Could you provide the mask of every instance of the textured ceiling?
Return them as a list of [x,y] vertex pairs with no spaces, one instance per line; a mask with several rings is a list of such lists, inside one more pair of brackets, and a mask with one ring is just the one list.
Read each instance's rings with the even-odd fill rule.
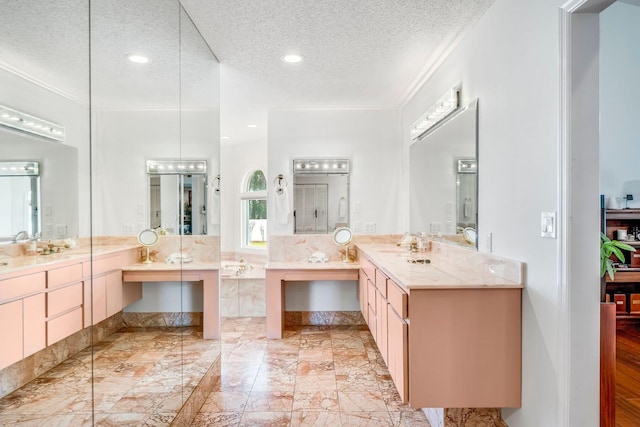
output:
[[[221,87],[222,133],[231,136],[233,141],[266,140],[267,110],[273,108],[396,108],[404,102],[428,69],[437,62],[486,10],[494,0],[249,0],[245,1],[211,0],[182,0],[182,4],[221,63]],[[105,106],[139,108],[175,105],[176,96],[187,96],[195,106],[212,97],[206,82],[195,77],[208,66],[195,60],[180,70],[191,84],[185,92],[178,94],[178,72],[181,63],[175,51],[178,45],[177,28],[182,28],[183,40],[192,39],[197,51],[207,50],[205,45],[196,41],[196,31],[186,31],[188,18],[178,22],[178,4],[173,0],[110,0],[91,2],[92,102]],[[17,70],[85,102],[88,98],[88,0],[0,0],[0,66]],[[137,68],[124,60],[124,54],[140,50],[152,58],[149,65]],[[285,64],[279,58],[287,52],[298,52],[306,58],[299,64]],[[249,123],[257,123],[258,129],[247,129]]]
[[[267,108],[393,108],[400,106],[426,69],[440,58],[447,50],[486,10],[494,0],[325,0],[321,1],[299,0],[255,0],[245,1],[209,0],[181,0],[184,6],[219,59],[222,65],[223,132],[235,139],[251,138],[246,129],[246,121],[256,121],[265,129]],[[304,61],[299,64],[285,64],[279,58],[290,51],[304,55]],[[266,131],[253,134],[266,139]]]

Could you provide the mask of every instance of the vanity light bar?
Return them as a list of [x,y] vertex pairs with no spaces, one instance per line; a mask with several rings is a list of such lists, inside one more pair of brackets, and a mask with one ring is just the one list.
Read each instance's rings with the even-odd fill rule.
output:
[[300,159],[296,160],[293,160],[293,174],[344,174],[349,173],[350,163],[348,159]]
[[415,140],[419,138],[454,111],[459,107],[459,93],[458,89],[451,89],[444,95],[419,118],[411,127],[411,139]]
[[0,162],[0,176],[39,176],[39,162]]
[[0,125],[13,129],[51,139],[61,142],[65,140],[65,131],[64,127],[30,115],[5,106],[0,105]]
[[458,160],[458,164],[457,169],[458,169],[458,173],[476,173],[477,171],[477,161],[474,159],[471,159],[467,160]]
[[192,175],[205,174],[207,173],[207,160],[147,160],[146,165],[147,174],[154,175],[179,174],[188,174]]

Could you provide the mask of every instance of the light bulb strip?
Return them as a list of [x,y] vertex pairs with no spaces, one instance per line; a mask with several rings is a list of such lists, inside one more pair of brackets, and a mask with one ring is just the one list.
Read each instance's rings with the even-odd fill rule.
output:
[[39,176],[39,162],[23,162],[9,161],[7,162],[0,162],[0,176]]
[[146,168],[147,174],[154,175],[170,175],[175,174],[198,175],[203,175],[207,173],[207,160],[146,160]]
[[350,163],[348,159],[297,159],[293,161],[293,173],[296,174],[346,174],[350,172]]
[[55,140],[61,142],[65,140],[65,127],[36,117],[2,105],[0,105],[0,125],[15,130]]
[[419,118],[411,127],[410,133],[412,141],[418,139],[453,112],[459,107],[459,93],[458,89],[451,89],[444,95]]

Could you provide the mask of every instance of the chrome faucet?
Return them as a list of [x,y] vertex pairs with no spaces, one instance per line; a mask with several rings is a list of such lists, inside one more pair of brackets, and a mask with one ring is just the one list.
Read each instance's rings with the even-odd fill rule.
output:
[[30,236],[28,232],[23,230],[24,231],[19,231],[14,237],[12,243],[16,243],[20,240],[29,240],[30,238]]

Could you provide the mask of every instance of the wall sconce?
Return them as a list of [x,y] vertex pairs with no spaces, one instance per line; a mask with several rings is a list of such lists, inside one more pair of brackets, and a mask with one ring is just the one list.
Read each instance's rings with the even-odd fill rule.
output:
[[411,127],[411,139],[414,140],[418,139],[443,120],[459,107],[459,89],[455,88],[450,90],[444,95],[419,118]]
[[9,161],[7,162],[0,162],[0,176],[39,176],[39,162],[21,162]]
[[0,125],[9,128],[23,132],[36,135],[61,142],[64,141],[65,135],[64,127],[10,108],[0,104]]
[[147,160],[146,164],[147,174],[154,175],[180,174],[186,175],[207,174],[207,160]]
[[293,161],[293,174],[348,174],[350,167],[349,160],[345,159],[298,159]]

